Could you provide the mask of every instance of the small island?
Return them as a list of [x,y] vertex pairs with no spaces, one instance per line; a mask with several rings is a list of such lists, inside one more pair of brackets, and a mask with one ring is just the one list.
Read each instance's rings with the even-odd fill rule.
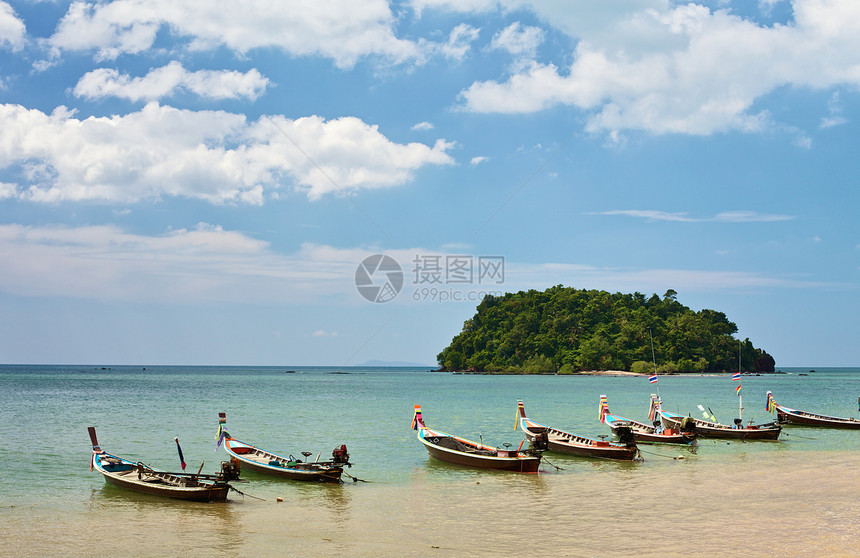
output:
[[[543,291],[531,290],[484,298],[473,317],[465,322],[462,330],[437,357],[441,371],[511,374],[572,374],[590,371],[628,371],[645,374],[654,370],[654,360],[660,373],[690,373],[738,371],[739,341],[733,337],[738,327],[722,312],[706,309],[696,312],[677,301],[677,292],[670,289],[661,297],[655,294],[650,297],[638,292],[627,294],[580,289],[558,285]],[[740,343],[740,371],[774,372],[775,362],[772,356],[756,347],[748,338]]]

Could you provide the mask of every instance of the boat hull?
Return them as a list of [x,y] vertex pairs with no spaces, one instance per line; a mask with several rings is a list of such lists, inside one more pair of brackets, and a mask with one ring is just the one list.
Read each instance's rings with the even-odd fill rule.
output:
[[[695,435],[683,434],[662,434],[649,432],[633,428],[634,439],[638,443],[647,443],[652,444],[656,443],[673,444],[691,444],[695,439]],[[626,424],[622,424],[618,426],[629,426]],[[615,428],[610,427],[615,434]]]
[[519,419],[519,425],[529,442],[534,442],[545,434],[547,439],[548,450],[560,453],[585,457],[620,460],[635,460],[639,455],[639,451],[635,444],[629,445],[588,438],[550,427],[527,418],[521,400],[518,405]]
[[618,435],[617,429],[624,427],[628,427],[633,431],[634,439],[637,443],[691,444],[695,439],[697,435],[693,432],[686,432],[674,429],[669,434],[666,431],[660,432],[653,426],[640,422],[609,414],[607,414],[604,419],[614,434]]
[[[145,473],[139,474],[135,464],[114,456],[108,456],[122,463],[113,471],[109,470],[102,463],[101,456],[94,456],[94,468],[100,472],[108,483],[117,487],[153,495],[174,499],[204,502],[225,502],[231,486],[225,483],[201,483],[197,486],[175,486],[161,481],[156,477],[150,476]],[[158,471],[153,471],[154,474],[164,474]]]
[[[540,465],[541,458],[512,450],[501,450],[489,447],[444,433],[423,428],[419,431],[418,438],[424,446],[432,458],[449,463],[474,468],[527,473],[538,473]],[[449,443],[453,441],[469,449],[463,450],[444,447],[440,444]]]
[[[554,452],[577,456],[603,459],[624,460],[632,461],[637,457],[639,449],[635,446],[619,446],[607,441],[589,439],[589,443],[578,442],[568,437],[573,435],[547,427],[548,441],[548,450]],[[534,442],[540,432],[532,428],[523,428],[526,437],[530,442]]]
[[[713,423],[707,421],[695,420],[696,430],[698,436],[710,438],[750,440],[777,440],[781,431],[781,426],[777,425],[766,425],[752,426],[744,428],[734,428],[730,426]],[[660,413],[663,423],[666,428],[680,428],[681,421],[686,417],[662,411]]]
[[342,467],[325,463],[300,463],[249,445],[234,439],[229,438],[224,441],[226,452],[233,458],[239,461],[242,469],[250,470],[260,474],[286,479],[299,481],[339,483],[343,472]]
[[784,407],[777,406],[777,414],[779,423],[806,426],[832,428],[855,429],[860,429],[860,420],[849,418],[834,417],[801,411]]

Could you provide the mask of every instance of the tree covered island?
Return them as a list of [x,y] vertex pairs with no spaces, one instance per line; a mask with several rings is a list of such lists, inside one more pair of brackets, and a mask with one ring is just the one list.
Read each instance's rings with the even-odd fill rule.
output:
[[[676,292],[670,289],[661,297],[655,294],[648,298],[642,293],[625,294],[558,286],[542,291],[532,290],[487,297],[479,304],[475,315],[464,323],[463,329],[436,358],[442,370],[523,374],[552,373],[568,374],[594,370],[621,370],[645,373],[653,370],[650,331],[653,341],[658,371],[664,373],[679,372],[729,371],[738,369],[738,340],[733,337],[738,327],[722,312],[706,309],[696,312],[678,302]],[[764,351],[754,347],[748,338],[740,344],[741,370],[773,372],[775,360]]]

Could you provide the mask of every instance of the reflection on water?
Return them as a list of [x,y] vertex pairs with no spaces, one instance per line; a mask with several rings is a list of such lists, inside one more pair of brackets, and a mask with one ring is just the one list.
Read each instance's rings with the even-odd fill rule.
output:
[[203,503],[169,499],[136,492],[106,484],[100,488],[92,490],[91,496],[86,505],[88,539],[92,540],[95,534],[90,526],[95,526],[100,548],[128,552],[137,549],[146,549],[146,553],[167,555],[180,552],[198,554],[205,550],[227,553],[239,551],[244,541],[241,517],[237,512],[237,506],[231,503]]

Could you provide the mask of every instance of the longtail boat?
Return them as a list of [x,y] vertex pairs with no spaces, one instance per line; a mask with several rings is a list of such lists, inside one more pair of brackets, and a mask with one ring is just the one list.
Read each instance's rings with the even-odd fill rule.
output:
[[692,444],[696,438],[696,431],[694,422],[689,420],[686,424],[682,423],[680,429],[670,428],[664,428],[656,411],[656,402],[658,398],[656,394],[651,394],[651,406],[649,417],[654,421],[650,424],[633,420],[610,413],[607,404],[602,414],[603,422],[609,426],[615,436],[621,437],[625,428],[632,429],[634,440],[638,443]]
[[239,479],[239,469],[234,464],[227,462],[222,463],[221,471],[216,475],[185,473],[174,473],[154,469],[140,462],[134,462],[105,452],[99,447],[94,426],[88,428],[93,447],[91,466],[100,472],[108,483],[119,487],[144,493],[176,499],[207,502],[225,502],[228,493],[232,488],[228,482]]
[[768,401],[767,410],[771,411],[775,410],[777,415],[777,419],[779,423],[808,426],[834,428],[860,429],[860,421],[852,417],[848,418],[838,417],[798,410],[782,405],[777,404],[773,399],[771,391],[767,391]]
[[530,442],[537,441],[546,435],[547,450],[586,457],[621,460],[628,460],[641,459],[641,455],[635,442],[632,431],[629,427],[619,427],[619,436],[620,442],[614,442],[599,440],[577,435],[554,428],[545,425],[527,418],[524,408],[523,400],[518,402],[518,425]]
[[427,450],[430,456],[441,461],[474,468],[499,470],[530,473],[538,473],[541,461],[541,451],[540,444],[521,452],[522,443],[518,449],[502,449],[469,440],[436,430],[427,428],[424,423],[420,405],[415,405],[415,412],[412,424],[412,429],[418,431],[417,437]]
[[689,424],[690,420],[694,422],[697,435],[701,437],[729,439],[752,440],[777,440],[781,431],[781,426],[775,422],[758,424],[759,425],[748,424],[745,428],[739,421],[733,426],[670,412],[663,410],[658,400],[658,412],[666,428],[681,428],[685,424]]
[[[342,445],[335,448],[330,460],[319,461],[319,455],[315,461],[304,461],[293,456],[285,457],[233,438],[226,430],[226,413],[219,413],[218,447],[223,443],[225,451],[244,468],[266,475],[293,480],[336,483],[341,482],[344,466],[351,466],[346,446]],[[308,452],[301,452],[305,459],[312,454]]]

